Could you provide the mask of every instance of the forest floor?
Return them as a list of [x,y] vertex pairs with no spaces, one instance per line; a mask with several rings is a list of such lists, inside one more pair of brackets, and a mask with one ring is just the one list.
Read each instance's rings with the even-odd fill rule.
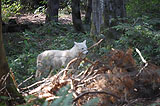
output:
[[[19,24],[24,24],[31,23],[40,24],[45,23],[45,18],[46,18],[45,14],[39,13],[41,14],[23,14],[8,18],[11,19],[15,19],[18,25]],[[61,15],[60,13],[59,22],[61,22],[63,24],[68,24],[72,22],[72,16],[68,14],[65,14]]]
[[[4,41],[10,67],[12,68],[16,78],[17,83],[19,84],[32,75],[35,75],[36,65],[36,58],[38,54],[42,51],[49,49],[67,49],[72,46],[74,41],[82,41],[87,38],[87,44],[89,48],[93,44],[92,40],[89,35],[85,34],[84,35],[76,33],[73,29],[72,25],[70,25],[72,22],[72,16],[68,14],[60,14],[59,21],[62,24],[45,24],[45,14],[24,14],[22,15],[18,15],[9,19],[16,19],[17,24],[28,24],[32,23],[29,27],[34,27],[21,32],[11,33],[4,33]],[[82,77],[86,78],[83,83],[88,87],[78,87],[87,92],[86,88],[90,88],[92,91],[92,88],[97,87],[97,91],[101,89],[107,90],[109,89],[114,94],[123,97],[126,92],[128,93],[128,99],[127,103],[123,104],[123,106],[151,106],[149,105],[156,106],[160,106],[159,92],[159,84],[160,78],[157,73],[157,68],[149,66],[142,72],[140,77],[136,77],[133,75],[128,76],[128,73],[132,75],[132,72],[128,72],[124,67],[116,67],[108,66],[107,62],[114,66],[118,66],[116,64],[130,67],[132,66],[131,62],[132,56],[127,54],[131,52],[118,51],[114,52],[110,55],[106,56],[112,59],[103,58],[101,55],[103,51],[102,51],[101,47],[97,47],[90,51],[88,58],[94,62],[89,64],[91,68],[87,68],[88,66],[84,64],[84,75]],[[22,88],[27,86],[36,81],[32,77],[31,81],[28,81],[22,84],[18,88]],[[111,101],[111,103],[115,103],[119,104],[118,99],[113,98],[108,98],[105,100]],[[137,73],[137,69],[143,69],[143,64],[140,68],[135,64],[136,69],[132,71]],[[75,79],[75,88],[80,85]],[[130,91],[131,88],[135,88],[136,92]],[[66,74],[66,78],[72,78],[70,75]],[[117,77],[118,73],[123,76],[121,78]],[[93,97],[96,95],[89,95],[84,97]],[[42,25],[34,26],[32,24],[44,24]],[[100,98],[103,99],[103,95],[98,94]],[[114,86],[110,86],[110,82],[111,80]],[[81,98],[81,102],[84,102],[85,98]],[[97,59],[100,62],[97,64],[95,64]],[[124,90],[121,91],[121,88],[126,88],[126,91]],[[113,72],[109,74],[109,68]],[[91,82],[87,85],[85,81]],[[66,84],[62,83],[60,88]],[[96,61],[92,58],[96,56]],[[97,68],[98,72],[95,71],[94,68]],[[100,54],[101,58],[97,58]],[[125,71],[124,73],[120,71],[119,70]],[[94,80],[98,81],[95,84]],[[143,81],[146,81],[144,86]],[[106,75],[111,77],[104,77]],[[145,95],[147,98],[142,97]],[[125,62],[121,62],[122,59]],[[117,82],[121,80],[123,82]],[[56,90],[53,87],[52,90]],[[100,77],[97,76],[99,73]],[[145,71],[147,73],[147,77],[146,75]],[[126,56],[126,59],[123,57]],[[120,87],[120,89],[116,88]],[[128,60],[129,55],[130,57]],[[122,63],[124,64],[117,64]],[[84,92],[79,91],[82,93]],[[40,94],[43,95],[43,93]]]

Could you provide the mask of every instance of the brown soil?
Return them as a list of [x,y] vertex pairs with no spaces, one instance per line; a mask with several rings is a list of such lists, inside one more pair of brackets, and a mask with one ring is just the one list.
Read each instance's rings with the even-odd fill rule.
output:
[[[24,24],[31,23],[40,24],[45,23],[45,18],[46,18],[45,14],[21,14],[23,15],[18,15],[14,17],[10,17],[9,19],[15,19],[16,20],[18,24]],[[71,15],[61,15],[59,18],[59,22],[61,22],[65,24],[68,24],[72,22],[72,18]]]

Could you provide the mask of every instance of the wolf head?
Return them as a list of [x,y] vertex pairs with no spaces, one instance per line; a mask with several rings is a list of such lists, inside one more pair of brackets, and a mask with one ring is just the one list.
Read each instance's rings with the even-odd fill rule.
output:
[[83,54],[87,54],[88,52],[86,44],[86,40],[84,40],[84,41],[80,43],[74,42],[75,46],[79,49],[77,50]]

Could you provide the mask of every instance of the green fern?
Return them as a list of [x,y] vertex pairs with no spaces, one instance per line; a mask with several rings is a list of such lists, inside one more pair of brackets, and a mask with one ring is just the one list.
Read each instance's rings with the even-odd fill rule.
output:
[[69,94],[68,91],[70,87],[68,86],[66,86],[62,88],[58,91],[57,95],[61,97],[59,98],[58,98],[52,102],[50,106],[71,106],[72,104],[73,98],[72,97],[72,93]]

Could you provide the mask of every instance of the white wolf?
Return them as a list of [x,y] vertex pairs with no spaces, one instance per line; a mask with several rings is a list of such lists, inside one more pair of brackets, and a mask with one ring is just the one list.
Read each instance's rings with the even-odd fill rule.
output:
[[48,71],[49,71],[57,69],[63,67],[61,66],[65,67],[66,66],[68,62],[77,57],[81,55],[83,58],[88,52],[86,44],[86,40],[84,40],[84,41],[80,43],[74,42],[74,46],[69,50],[47,50],[38,55],[37,60],[37,69],[35,77],[39,77],[40,78],[42,74],[46,73],[48,69]]

